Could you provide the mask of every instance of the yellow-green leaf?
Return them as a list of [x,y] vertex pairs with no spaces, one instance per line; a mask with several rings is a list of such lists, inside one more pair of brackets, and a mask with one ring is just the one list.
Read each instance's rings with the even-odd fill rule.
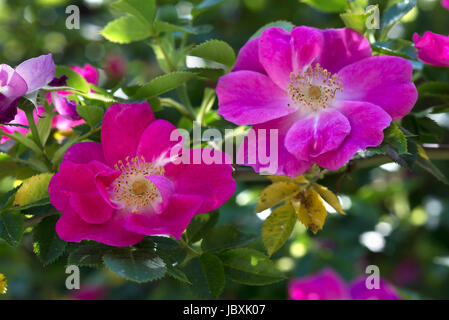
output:
[[315,191],[317,191],[321,197],[339,213],[343,215],[347,214],[344,212],[339,200],[337,196],[330,190],[326,187],[318,184],[317,183],[313,183],[312,185]]
[[268,177],[272,182],[288,182],[295,183],[301,185],[306,185],[308,184],[308,180],[302,175],[294,178],[292,178],[285,176],[277,176],[273,175]]
[[33,176],[24,181],[18,190],[15,196],[14,205],[24,206],[33,203],[48,197],[48,186],[53,174],[49,173],[44,173],[37,175]]
[[269,256],[270,256],[279,249],[283,246],[288,239],[292,232],[296,222],[296,218],[295,211],[293,207],[290,202],[286,202],[284,205],[277,207],[265,221],[262,227],[262,240],[264,245],[267,250]]
[[327,216],[327,212],[325,208],[324,204],[318,193],[311,188],[310,188],[300,193],[291,202],[296,212],[298,219],[309,229],[315,234],[323,228],[325,220]]
[[275,182],[263,190],[260,194],[258,198],[258,203],[256,208],[256,212],[260,212],[272,207],[280,203],[288,198],[292,196],[300,190],[300,188],[297,184],[289,182]]

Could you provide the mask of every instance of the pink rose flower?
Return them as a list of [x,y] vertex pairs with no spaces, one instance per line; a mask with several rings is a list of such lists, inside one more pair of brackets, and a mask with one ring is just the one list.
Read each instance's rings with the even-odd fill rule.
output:
[[288,288],[289,298],[292,300],[344,300],[349,299],[349,294],[347,291],[347,286],[341,277],[331,269],[325,269],[311,276],[294,279],[289,282]]
[[294,279],[289,282],[288,289],[289,299],[294,300],[401,300],[395,289],[389,282],[384,279],[379,279],[379,288],[368,289],[366,285],[366,278],[361,277],[355,280],[348,286],[340,276],[336,272],[329,268],[327,268],[313,275],[305,277]]
[[55,71],[55,65],[51,54],[44,55],[24,61],[14,69],[5,64],[0,64],[0,123],[7,123],[13,120],[17,112],[17,105],[18,99],[27,94],[32,94],[49,83],[53,79]]
[[[278,170],[272,173],[290,176],[297,176],[308,170],[315,163],[329,170],[336,170],[348,162],[357,151],[380,144],[383,139],[383,131],[391,122],[405,116],[417,101],[417,90],[411,81],[413,65],[405,59],[388,56],[372,56],[369,42],[360,34],[348,28],[321,30],[301,25],[288,32],[279,27],[267,28],[260,37],[250,40],[240,51],[233,71],[220,79],[217,88],[219,103],[219,113],[227,120],[239,125],[252,125],[257,137],[259,129],[278,129]],[[258,173],[263,166],[256,157],[256,163],[250,163],[249,158],[253,159],[258,148],[241,147],[239,151],[245,159],[244,164],[253,166]],[[266,143],[271,144],[268,137]]]
[[[72,101],[70,101],[65,97],[71,93],[64,91],[60,91],[47,94],[48,102],[53,103],[58,114],[54,116],[52,123],[52,128],[55,128],[60,131],[65,132],[72,130],[72,128],[85,122],[79,116],[76,111],[76,104]],[[74,66],[70,67],[81,75],[91,84],[98,85],[99,72],[94,67],[86,63],[84,67]],[[29,125],[24,112],[19,109],[14,119],[8,123],[12,124]],[[24,127],[3,125],[5,126],[0,126],[0,128],[8,133],[12,133],[17,131],[25,135],[30,130]],[[10,138],[2,136],[0,143],[3,143]],[[43,107],[39,107],[39,113],[43,114],[45,111]],[[35,111],[35,120],[38,120],[37,115]]]
[[418,53],[418,58],[425,63],[436,66],[449,67],[449,36],[445,36],[428,31],[421,37],[416,32],[413,36],[413,40]]
[[[175,164],[175,159],[195,151],[182,149],[183,141],[170,141],[170,136],[177,129],[167,121],[155,119],[150,107],[146,102],[141,104],[115,104],[106,111],[103,121],[101,143],[87,142],[75,144],[67,151],[57,174],[52,178],[49,188],[50,199],[53,205],[63,213],[56,226],[57,233],[64,241],[79,242],[84,239],[92,240],[115,246],[127,246],[136,244],[146,235],[167,234],[179,239],[181,235],[195,214],[208,212],[217,208],[227,201],[235,190],[235,183],[232,177],[232,166],[227,164],[205,164],[202,159],[198,164]],[[222,152],[206,149],[196,149],[195,153],[209,153],[230,163],[229,157]]]
[[442,5],[445,9],[449,10],[449,0],[442,0],[441,5],[442,3]]

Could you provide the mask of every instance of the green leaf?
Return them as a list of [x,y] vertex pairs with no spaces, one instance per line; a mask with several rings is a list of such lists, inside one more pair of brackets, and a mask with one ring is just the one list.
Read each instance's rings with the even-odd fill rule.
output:
[[312,7],[321,11],[328,12],[343,12],[348,9],[348,5],[347,0],[300,0],[300,1],[309,5]]
[[418,94],[421,98],[425,96],[437,97],[444,98],[449,98],[449,83],[445,82],[438,82],[434,81],[436,82],[426,82],[418,87]]
[[190,243],[194,243],[202,239],[216,224],[219,218],[219,214],[217,210],[213,212],[204,214],[196,215],[191,221],[188,226],[186,230],[187,242]]
[[112,7],[120,11],[123,11],[129,14],[138,18],[142,23],[147,25],[147,28],[151,27],[153,23],[155,17],[156,11],[156,0],[120,0],[112,4]]
[[37,123],[37,128],[40,140],[45,147],[45,145],[49,137],[52,127],[52,123],[54,116],[53,112],[50,114],[46,113],[43,118],[40,118]]
[[191,288],[193,292],[202,298],[213,299],[217,299],[223,290],[225,285],[225,277],[223,265],[220,259],[216,256],[208,253],[204,253],[199,257],[190,260],[184,269],[188,278],[192,284]]
[[253,39],[261,35],[263,32],[265,30],[272,27],[279,27],[289,32],[295,27],[291,22],[283,20],[279,20],[279,21],[272,22],[267,24],[262,27],[252,35],[250,39]]
[[103,260],[105,264],[109,269],[127,279],[133,281],[140,283],[156,280],[162,278],[166,272],[166,266],[163,260],[154,253],[153,251],[133,248],[114,248],[103,256]]
[[206,11],[223,2],[225,0],[203,0],[202,2],[192,9],[192,16],[196,17],[197,16],[202,13]]
[[18,187],[17,187],[10,190],[1,196],[0,201],[0,210],[11,207],[14,201],[16,192],[20,188]]
[[401,154],[407,153],[407,140],[404,134],[397,125],[393,122],[392,122],[389,127],[387,127],[384,131],[384,138],[383,145],[389,145],[397,150],[398,153]]
[[397,22],[401,19],[410,11],[416,6],[418,0],[404,0],[394,4],[385,11],[382,16],[381,23],[381,28],[385,30],[389,29]]
[[58,257],[62,255],[66,247],[67,243],[59,238],[59,237],[56,233],[56,224],[59,218],[56,214],[45,218],[35,227],[33,231],[34,251],[38,256],[44,265],[46,265],[56,260]]
[[53,173],[41,173],[43,174],[36,175],[29,178],[24,181],[18,190],[15,196],[14,205],[25,206],[49,197],[48,192],[48,188],[50,181],[53,176]]
[[186,274],[179,268],[175,266],[169,265],[167,265],[167,272],[166,274],[175,279],[181,282],[191,285],[191,283]]
[[258,198],[258,203],[256,208],[256,212],[260,212],[272,207],[291,197],[301,190],[301,188],[297,183],[280,181],[272,184],[265,188],[260,194]]
[[13,135],[13,139],[17,141],[18,143],[22,144],[26,147],[30,149],[37,155],[41,155],[43,153],[42,152],[38,145],[31,139],[23,135],[17,131],[15,131]]
[[397,56],[402,57],[406,59],[417,60],[417,53],[415,48],[413,42],[407,40],[401,39],[392,39],[385,41],[380,41],[376,42],[371,45],[373,52],[379,55],[384,55]]
[[232,226],[219,226],[212,229],[206,236],[201,244],[201,248],[205,251],[213,252],[218,251],[222,251],[226,249],[234,248],[239,247],[246,245],[249,241],[253,239],[253,236],[243,234],[234,227]]
[[79,115],[82,118],[88,123],[90,127],[94,128],[99,124],[102,119],[104,114],[104,110],[102,107],[94,105],[90,104],[92,105],[84,105],[86,106],[78,105],[76,109]]
[[147,25],[142,22],[139,18],[132,16],[126,16],[117,19],[108,23],[104,29],[100,33],[108,40],[112,42],[123,44],[130,43],[136,41],[140,41],[146,39],[151,36],[151,32]]
[[154,24],[155,32],[159,34],[159,33],[168,32],[182,32],[188,34],[195,34],[207,33],[211,31],[213,27],[207,26],[200,26],[194,27],[190,26],[178,25],[163,21],[156,20]]
[[12,246],[16,246],[20,243],[24,230],[24,225],[23,216],[17,211],[12,210],[0,213],[0,238],[4,239],[8,244]]
[[295,211],[290,202],[283,205],[276,208],[264,222],[262,229],[262,240],[264,245],[267,250],[269,256],[270,256],[283,246],[290,236],[292,232],[296,222],[296,218]]
[[157,77],[152,80],[147,84],[139,89],[134,96],[135,99],[150,98],[154,97],[175,89],[194,77],[194,74],[189,72],[183,71],[178,71],[176,72],[170,73]]
[[416,164],[430,173],[440,181],[447,185],[449,185],[449,181],[445,175],[433,164],[423,148],[422,147],[418,145],[418,157],[416,161]]
[[189,50],[189,56],[194,56],[213,61],[223,64],[229,67],[233,67],[236,57],[234,50],[226,42],[219,40],[209,40]]
[[277,269],[272,261],[265,255],[261,252],[250,248],[239,248],[237,249],[233,249],[226,251],[219,255],[219,256],[223,263],[226,275],[232,280],[236,282],[248,285],[266,285],[281,281],[285,279],[281,272]]
[[71,88],[75,89],[84,93],[88,93],[90,90],[90,86],[89,84],[84,77],[70,68],[65,66],[56,66],[55,73],[55,77],[60,77],[64,75],[67,76],[67,86]]
[[195,73],[198,78],[206,79],[217,79],[224,75],[225,71],[224,69],[218,68],[190,68],[185,70],[190,72]]
[[103,264],[103,256],[110,248],[104,245],[98,244],[93,245],[83,245],[71,252],[68,258],[68,264],[80,266],[93,266],[97,267]]
[[363,13],[365,12],[359,13],[348,12],[344,13],[341,13],[340,16],[344,23],[346,27],[350,28],[359,32],[359,33],[363,33],[365,31],[366,27],[366,21],[367,19],[370,15],[370,13]]

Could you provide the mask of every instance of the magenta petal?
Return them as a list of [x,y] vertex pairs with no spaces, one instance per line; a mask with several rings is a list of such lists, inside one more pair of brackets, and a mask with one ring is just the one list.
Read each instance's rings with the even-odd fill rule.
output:
[[146,161],[152,162],[157,160],[161,160],[170,156],[170,152],[173,147],[180,144],[182,145],[183,141],[176,127],[166,120],[156,120],[147,127],[141,136],[137,149],[137,155],[144,157]]
[[310,64],[320,55],[323,45],[323,37],[321,32],[317,29],[304,26],[296,27],[292,30],[291,35],[291,41],[293,53],[293,71],[303,70],[304,67]]
[[107,222],[111,217],[114,210],[101,196],[98,192],[91,192],[89,193],[72,193],[69,201],[70,205],[75,212],[86,222],[92,224],[101,224]]
[[[173,182],[175,187],[176,193],[187,195],[201,196],[202,200],[201,206],[198,210],[198,213],[205,213],[216,209],[225,203],[232,195],[235,191],[236,185],[232,175],[233,170],[230,164],[231,160],[229,156],[221,151],[210,149],[194,149],[188,151],[191,164],[170,165],[166,167],[166,174]],[[211,159],[217,159],[219,163],[212,163],[208,164],[204,163],[207,156]],[[198,152],[198,158],[202,159],[200,164],[194,164],[195,152]]]
[[260,37],[259,44],[259,57],[260,61],[267,73],[274,83],[278,85],[282,89],[286,88],[290,80],[290,75],[293,70],[292,59],[292,50],[290,33],[279,27],[273,27],[265,30]]
[[445,9],[449,10],[449,0],[442,0],[441,5],[442,3],[442,5]]
[[449,36],[445,36],[428,31],[427,30],[421,38],[416,32],[413,36],[413,40],[418,54],[418,58],[422,61],[430,65],[446,67],[449,67]]
[[182,195],[174,194],[168,206],[164,212],[160,214],[141,214],[135,213],[128,216],[125,226],[128,230],[145,235],[163,235],[167,234],[179,239],[193,217],[197,212],[202,200],[201,197],[188,195]]
[[352,282],[350,290],[351,298],[354,300],[401,300],[401,299],[396,290],[389,282],[381,278],[379,281],[379,288],[368,289],[366,282],[367,281],[366,277],[362,277]]
[[259,60],[259,41],[260,37],[256,38],[248,41],[241,49],[237,57],[233,70],[233,72],[243,70],[259,72],[259,73],[266,74],[265,70]]
[[290,281],[288,287],[289,299],[294,300],[345,300],[349,298],[348,288],[341,277],[331,269],[325,269],[315,275],[294,279]]
[[[289,129],[298,119],[295,114],[254,126],[250,131],[239,148],[237,156],[237,164],[252,166],[256,172],[268,172],[272,174],[294,177],[298,176],[311,168],[313,163],[299,160],[287,150],[284,143],[285,137]],[[277,138],[272,142],[270,130],[276,130]],[[270,151],[271,146],[273,146],[273,152]]]
[[91,65],[89,64],[85,64],[84,67],[74,66],[70,68],[79,74],[84,78],[85,78],[87,82],[94,85],[98,85],[99,74],[98,70]]
[[288,151],[294,155],[300,160],[309,161],[313,158],[329,151],[337,149],[351,130],[351,126],[345,116],[335,109],[327,109],[316,114],[309,116],[298,121],[294,124],[288,132],[285,139],[285,145]]
[[416,87],[411,83],[412,73],[412,66],[410,62],[402,58],[387,56],[376,56],[359,61],[344,68],[337,74],[342,78],[343,86],[343,92],[338,98],[342,100],[357,101],[365,101],[379,106],[389,113],[393,120],[398,119],[409,112],[416,102],[417,96]]
[[351,127],[351,131],[342,144],[337,150],[331,151],[323,154],[314,159],[316,163],[325,168],[331,170],[336,170],[343,166],[348,161],[352,158],[357,151],[366,149],[368,147],[378,146],[383,140],[383,131],[391,122],[391,118],[381,107],[365,102],[356,102],[346,101],[341,103],[339,110],[344,114],[349,121]]
[[0,94],[6,97],[11,101],[22,96],[27,92],[28,88],[26,81],[13,69],[9,66],[5,64],[0,64]]
[[289,99],[286,93],[277,86],[265,75],[251,71],[238,71],[229,74],[220,78],[217,87],[217,93],[219,101],[219,106],[218,113],[224,117],[228,121],[241,125],[256,124],[261,123],[284,116],[295,111],[296,109],[288,107]]
[[52,55],[48,54],[49,55],[44,55],[34,58],[25,61],[18,66],[15,69],[26,82],[28,86],[28,93],[32,92],[45,86],[54,78],[55,66]]
[[58,114],[69,120],[76,121],[81,119],[77,111],[77,106],[75,101],[70,101],[65,97],[56,92],[51,92],[52,101]]
[[108,222],[101,224],[90,224],[81,219],[74,211],[69,208],[67,208],[56,224],[56,232],[62,240],[70,242],[80,242],[83,240],[91,240],[96,241],[113,246],[124,247],[134,245],[141,241],[144,236],[127,230],[123,228],[125,217],[123,213],[116,211],[112,214],[112,218]]
[[365,58],[371,57],[372,54],[371,47],[368,40],[361,34],[349,28],[342,28],[340,29],[326,29],[322,31],[324,42],[322,52],[319,58],[319,62],[323,68],[327,69],[330,73],[336,73],[343,67]]
[[155,119],[152,111],[148,103],[145,102],[141,104],[136,103],[126,104],[115,104],[108,108],[106,112],[103,120],[101,137],[104,155],[107,162],[110,166],[114,166],[119,160],[124,161],[128,157],[134,157],[142,134],[149,125]]
[[105,161],[101,144],[94,142],[82,142],[72,145],[66,152],[63,157],[63,162],[68,161],[79,164],[86,164],[90,162],[95,160],[104,163]]
[[95,185],[99,194],[102,196],[103,200],[109,204],[112,208],[118,208],[118,206],[111,201],[110,198],[109,190],[112,185],[114,180],[118,178],[121,174],[121,171],[115,170],[117,171],[111,171],[113,170],[107,171],[106,170],[100,172],[96,174],[95,179]]
[[146,177],[149,180],[155,185],[158,190],[160,197],[159,202],[157,202],[152,204],[153,208],[157,214],[162,213],[168,206],[175,188],[172,182],[167,178],[161,175],[153,175]]

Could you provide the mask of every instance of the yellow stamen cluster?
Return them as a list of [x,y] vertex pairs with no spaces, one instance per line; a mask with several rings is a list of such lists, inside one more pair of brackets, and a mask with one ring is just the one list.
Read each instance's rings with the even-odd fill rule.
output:
[[4,275],[0,273],[0,294],[5,294],[7,291],[7,281],[5,276]]
[[323,68],[318,63],[314,66],[309,65],[306,70],[297,74],[291,73],[291,79],[287,87],[287,90],[293,103],[297,106],[306,106],[313,111],[317,111],[327,108],[338,92],[343,92],[342,83],[337,74],[333,74]]
[[125,209],[131,212],[138,212],[145,208],[149,208],[155,199],[156,200],[160,195],[156,186],[149,180],[145,177],[152,175],[163,175],[164,171],[163,167],[155,166],[150,162],[146,162],[144,157],[142,156],[130,159],[126,158],[125,162],[120,161],[115,165],[115,169],[121,171],[121,175],[113,182],[112,198],[111,201],[120,205]]

